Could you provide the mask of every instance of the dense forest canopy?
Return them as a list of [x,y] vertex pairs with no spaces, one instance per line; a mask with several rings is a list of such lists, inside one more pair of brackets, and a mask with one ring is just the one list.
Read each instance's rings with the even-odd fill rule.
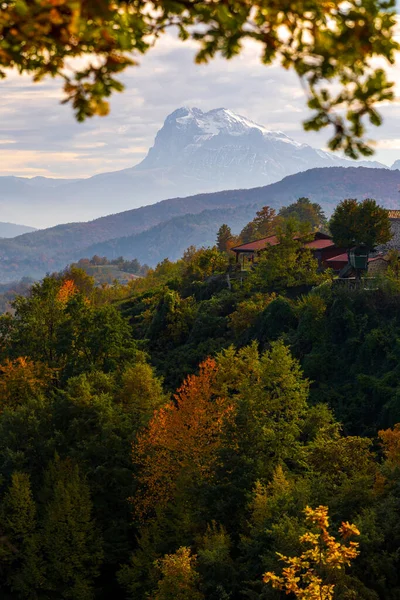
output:
[[[364,142],[365,118],[373,125],[379,125],[382,119],[376,109],[377,103],[394,99],[393,84],[388,81],[384,69],[375,67],[374,58],[382,58],[388,65],[393,63],[398,45],[395,39],[396,13],[396,0],[356,0],[323,2],[316,0],[279,1],[261,0],[251,3],[245,0],[227,0],[223,3],[198,0],[163,0],[158,2],[118,0],[112,3],[101,0],[86,3],[82,0],[45,0],[41,2],[28,2],[24,0],[4,0],[0,15],[0,74],[5,78],[10,68],[33,75],[35,82],[47,77],[60,76],[64,81],[65,102],[70,102],[79,121],[94,115],[106,115],[109,109],[107,98],[114,92],[124,90],[117,76],[129,66],[137,64],[137,58],[149,51],[159,37],[172,27],[183,41],[191,38],[198,42],[197,62],[207,62],[218,54],[228,59],[240,53],[246,40],[256,41],[260,46],[262,63],[268,65],[278,60],[284,68],[294,70],[305,84],[311,116],[305,124],[306,129],[317,130],[332,124],[335,132],[329,143],[331,150],[343,149],[350,157],[372,154],[372,149]],[[79,57],[88,59],[71,64],[71,59]],[[329,89],[326,85],[333,82],[338,85]]]
[[218,248],[188,248],[179,262],[164,261],[127,285],[96,286],[93,278],[76,265],[34,284],[26,296],[17,296],[10,312],[0,317],[0,556],[2,597],[11,600],[64,598],[91,600],[110,598],[170,600],[270,600],[289,597],[311,600],[395,600],[399,597],[400,415],[399,387],[400,279],[397,256],[391,255],[386,272],[375,280],[375,289],[338,284],[331,271],[323,271],[296,232],[302,224],[291,217],[276,222],[280,243],[270,248],[244,273],[236,268],[229,246],[229,231],[222,227]]

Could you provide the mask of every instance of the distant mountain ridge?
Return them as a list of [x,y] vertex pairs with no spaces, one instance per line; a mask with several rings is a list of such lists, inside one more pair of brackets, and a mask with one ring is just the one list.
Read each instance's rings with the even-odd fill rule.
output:
[[71,223],[19,236],[10,240],[0,240],[0,282],[12,281],[23,276],[41,277],[47,272],[62,269],[69,263],[83,257],[89,257],[96,253],[111,258],[121,255],[130,259],[135,258],[152,265],[167,257],[177,259],[189,245],[213,244],[219,226],[225,221],[236,232],[253,217],[257,209],[267,204],[277,210],[303,196],[320,203],[329,216],[336,204],[344,198],[375,198],[381,205],[394,209],[399,209],[400,170],[332,167],[322,169],[314,169],[286,177],[281,181],[267,186],[246,190],[231,190],[182,198],[174,198],[151,205],[98,219],[88,223]]
[[0,208],[4,219],[16,222],[22,213],[27,221],[40,228],[72,221],[87,221],[109,214],[110,210],[121,212],[157,202],[164,199],[190,196],[195,194],[234,189],[248,189],[276,182],[289,175],[313,168],[321,168],[329,166],[387,168],[378,162],[368,161],[355,162],[295,141],[282,132],[271,130],[227,109],[219,108],[204,112],[197,108],[182,107],[170,114],[157,134],[153,146],[140,164],[124,170],[100,174],[89,178],[76,180],[42,178],[0,177]]
[[36,231],[37,230],[33,227],[17,224],[5,222],[0,222],[0,238],[13,238],[22,234]]

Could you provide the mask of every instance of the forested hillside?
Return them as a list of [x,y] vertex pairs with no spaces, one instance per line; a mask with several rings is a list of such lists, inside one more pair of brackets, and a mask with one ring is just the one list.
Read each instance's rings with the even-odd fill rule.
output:
[[85,252],[89,257],[95,254],[115,258],[122,255],[128,259],[136,258],[141,262],[147,262],[154,266],[165,258],[176,260],[181,257],[184,251],[189,245],[200,246],[212,246],[214,242],[219,223],[226,222],[233,231],[239,232],[254,214],[258,205],[246,205],[235,209],[227,209],[207,210],[195,215],[189,214],[168,220],[139,234],[115,239],[85,248]]
[[[400,468],[399,453],[400,275],[397,257],[391,256],[386,272],[369,285],[342,285],[329,272],[320,270],[311,250],[304,245],[308,234],[294,235],[294,221],[264,208],[242,231],[242,236],[252,228],[275,227],[280,243],[267,249],[247,272],[237,268],[229,250],[228,227],[220,227],[217,248],[188,248],[177,262],[163,261],[127,286],[95,286],[93,279],[75,265],[34,285],[27,297],[17,296],[11,312],[0,317],[0,467],[1,595],[11,600],[44,599],[104,600],[108,598],[170,600],[277,600],[289,597],[371,600],[398,600],[400,593]],[[306,206],[322,217],[316,206],[301,200],[296,208]]]
[[[215,237],[219,224],[230,219],[233,227],[241,228],[249,210],[245,209],[245,216],[241,216],[242,206],[261,208],[265,204],[278,209],[304,195],[320,204],[329,216],[339,201],[346,197],[362,199],[368,197],[379,198],[381,204],[388,208],[397,208],[399,204],[400,171],[387,169],[351,168],[332,167],[323,169],[315,169],[287,177],[276,184],[248,190],[234,190],[166,200],[153,205],[105,217],[86,223],[72,223],[51,228],[16,237],[12,240],[0,240],[0,276],[2,281],[13,281],[24,276],[40,278],[47,272],[61,269],[70,262],[95,253],[111,253],[115,256],[122,252],[128,257],[139,258],[136,252],[140,252],[141,261],[153,265],[166,257],[177,258],[184,247],[194,244],[207,244]],[[176,221],[172,219],[186,215],[200,215],[203,211],[227,209],[226,218],[219,214],[205,226],[206,214],[197,218],[189,217]],[[166,238],[161,246],[156,238],[159,231],[165,229]],[[182,227],[177,239],[175,231]],[[238,209],[237,215],[233,214],[231,209]]]

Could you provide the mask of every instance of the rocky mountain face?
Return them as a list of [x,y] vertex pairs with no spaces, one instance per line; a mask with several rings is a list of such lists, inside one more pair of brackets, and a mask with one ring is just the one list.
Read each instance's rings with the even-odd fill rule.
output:
[[233,112],[223,108],[204,112],[196,108],[180,108],[167,117],[145,159],[139,164],[131,168],[78,180],[58,180],[40,177],[30,179],[18,177],[0,177],[0,209],[4,220],[18,221],[23,214],[25,222],[40,228],[73,221],[86,221],[110,214],[150,204],[169,198],[184,197],[200,193],[237,189],[248,189],[276,182],[286,176],[317,167],[340,166],[344,167],[361,166],[385,168],[380,163],[369,161],[354,162],[297,142],[281,132],[273,131]]
[[[205,185],[211,185],[216,191],[220,189],[248,188],[270,184],[280,180],[286,176],[313,168],[335,166],[355,166],[354,162],[295,141],[282,132],[269,130],[265,127],[224,108],[216,109],[205,113],[197,108],[180,108],[168,116],[146,158],[132,170],[137,171],[150,171],[154,169],[166,169],[170,178],[176,180],[180,177],[196,178]],[[372,161],[360,161],[357,166],[385,168],[382,164]]]

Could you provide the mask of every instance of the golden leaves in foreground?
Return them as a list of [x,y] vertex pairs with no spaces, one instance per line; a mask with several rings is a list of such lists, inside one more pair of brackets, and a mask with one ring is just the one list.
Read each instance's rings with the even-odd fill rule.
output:
[[337,541],[328,531],[329,526],[328,507],[322,505],[314,509],[306,507],[305,511],[306,519],[313,527],[314,531],[309,531],[300,537],[300,542],[308,546],[300,556],[290,557],[278,554],[279,558],[288,565],[282,569],[282,574],[279,576],[272,572],[266,572],[263,577],[264,583],[269,583],[275,588],[286,592],[286,594],[293,593],[299,600],[333,600],[335,587],[331,577],[335,570],[340,570],[350,565],[352,560],[359,554],[357,542],[348,541],[351,536],[359,535],[359,531],[356,526],[344,521],[339,529],[341,541]]

